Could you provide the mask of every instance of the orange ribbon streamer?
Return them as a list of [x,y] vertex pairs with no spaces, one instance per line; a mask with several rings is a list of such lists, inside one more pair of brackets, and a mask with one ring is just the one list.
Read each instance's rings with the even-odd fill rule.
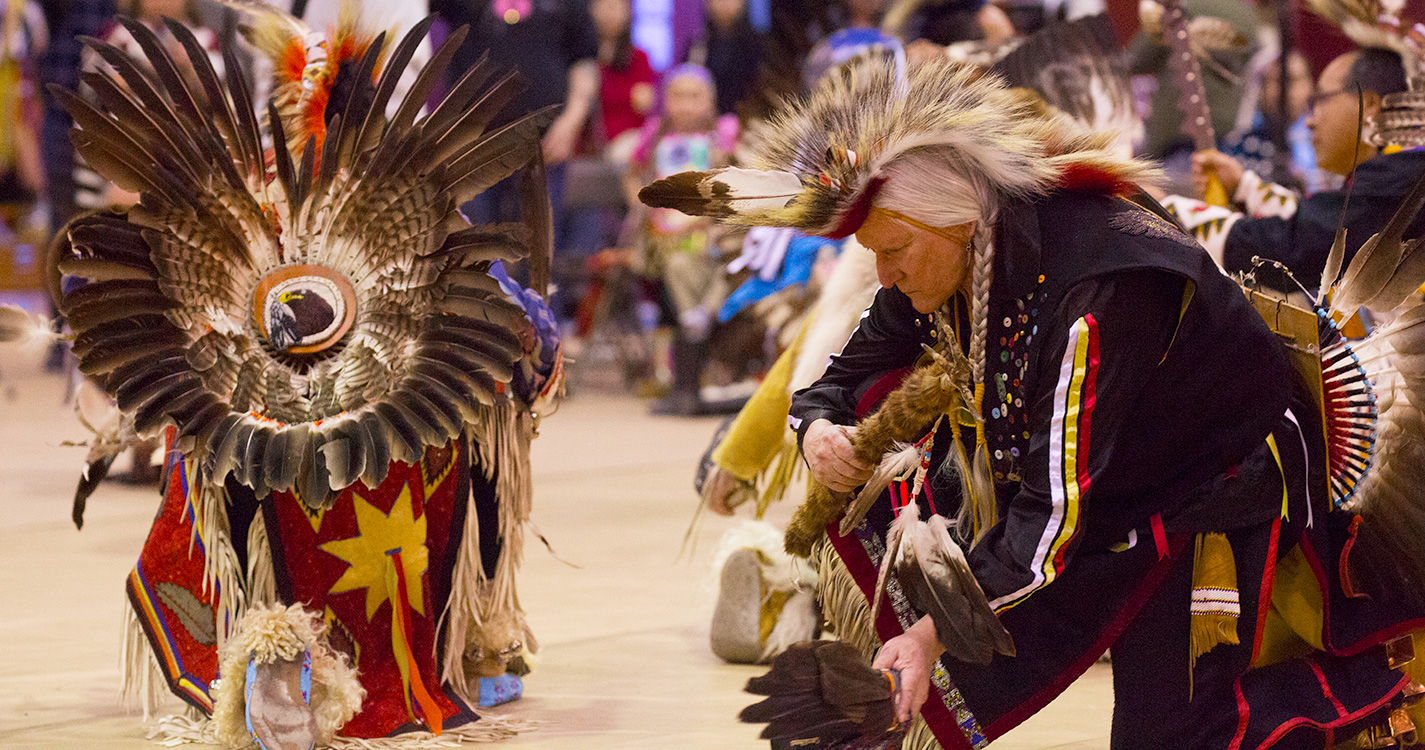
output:
[[413,719],[419,719],[411,703],[412,694],[432,734],[439,736],[443,729],[443,712],[427,690],[411,647],[413,642],[409,606],[409,595],[399,549],[388,553],[387,583],[388,591],[396,594],[389,599],[392,605],[392,647],[399,671],[406,686],[406,705],[408,713]]

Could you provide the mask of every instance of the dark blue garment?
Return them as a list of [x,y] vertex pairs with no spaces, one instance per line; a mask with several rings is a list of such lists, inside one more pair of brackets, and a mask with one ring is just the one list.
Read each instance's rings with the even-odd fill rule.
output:
[[536,342],[533,351],[528,352],[516,369],[516,378],[512,385],[516,393],[527,403],[532,403],[554,372],[558,360],[561,338],[558,323],[544,298],[538,293],[523,286],[511,277],[502,262],[494,261],[487,273],[498,282],[509,301],[519,306],[532,327]]
[[[1242,218],[1232,228],[1225,242],[1224,267],[1228,272],[1251,271],[1253,256],[1279,261],[1289,268],[1298,280],[1310,290],[1318,285],[1344,208],[1346,215],[1346,265],[1363,244],[1386,224],[1425,169],[1425,151],[1404,151],[1395,154],[1378,156],[1360,164],[1348,184],[1351,191],[1350,206],[1346,206],[1346,188],[1319,192],[1302,200],[1296,213],[1291,218]],[[1414,221],[1405,237],[1418,237],[1425,229],[1425,213]]]
[[57,230],[72,216],[74,197],[73,176],[74,152],[69,136],[71,121],[68,115],[56,102],[46,88],[51,82],[72,90],[78,88],[83,46],[76,38],[81,35],[102,37],[101,29],[114,18],[115,6],[113,0],[71,0],[61,3],[43,3],[51,32],[49,44],[39,59],[39,71],[44,108],[40,139],[41,156],[45,166],[46,184],[52,211],[52,229]]

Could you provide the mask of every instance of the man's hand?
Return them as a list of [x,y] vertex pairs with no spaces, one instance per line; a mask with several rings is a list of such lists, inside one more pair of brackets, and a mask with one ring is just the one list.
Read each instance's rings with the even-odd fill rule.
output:
[[802,451],[814,479],[834,491],[846,493],[865,483],[870,477],[874,468],[857,458],[851,442],[853,428],[834,424],[824,419],[818,419],[809,426],[803,438]]
[[708,475],[702,491],[702,495],[708,509],[715,514],[725,516],[732,516],[737,505],[731,501],[735,498],[745,500],[745,495],[741,492],[748,483],[731,473],[715,466]]
[[1199,196],[1205,195],[1207,186],[1207,174],[1214,171],[1230,199],[1235,195],[1244,172],[1242,165],[1233,158],[1214,149],[1194,153],[1192,160],[1192,176],[1194,188]]
[[919,712],[929,695],[930,677],[934,662],[943,650],[936,639],[933,623],[928,616],[923,618],[903,634],[885,642],[872,664],[874,670],[899,670],[901,683],[895,706],[897,718],[902,723],[910,721]]

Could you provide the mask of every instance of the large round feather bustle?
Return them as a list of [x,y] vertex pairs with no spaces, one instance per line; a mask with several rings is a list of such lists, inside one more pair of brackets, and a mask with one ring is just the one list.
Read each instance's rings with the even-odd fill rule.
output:
[[523,258],[527,233],[507,226],[468,227],[456,207],[532,160],[551,111],[540,111],[492,130],[487,126],[523,83],[516,74],[497,76],[489,63],[475,65],[426,116],[419,115],[465,34],[458,29],[433,56],[389,118],[386,114],[400,76],[431,23],[427,19],[405,36],[375,73],[387,46],[379,35],[349,63],[347,85],[331,88],[321,140],[309,136],[296,151],[271,105],[271,168],[242,66],[230,61],[220,79],[189,30],[170,21],[170,29],[196,66],[186,78],[150,29],[126,20],[151,73],[108,44],[88,42],[115,72],[86,76],[90,97],[52,89],[75,120],[75,149],[105,177],[142,196],[132,210],[85,216],[68,227],[69,252],[58,261],[63,272],[86,280],[61,300],[75,334],[80,370],[98,380],[146,434],[170,422],[178,427],[179,447],[198,456],[206,479],[220,481],[229,474],[256,491],[291,490],[310,506],[324,506],[335,491],[359,481],[379,485],[391,460],[410,461],[460,435],[479,409],[505,399],[527,320],[484,272],[492,261]]
[[[1334,278],[1343,265],[1344,243],[1338,238],[1327,264],[1322,287],[1330,290],[1330,308],[1322,310],[1323,374],[1332,500],[1362,517],[1350,555],[1347,584],[1369,596],[1407,601],[1416,608],[1425,607],[1425,555],[1419,541],[1425,537],[1425,498],[1419,489],[1425,481],[1425,305],[1418,291],[1425,282],[1425,253],[1419,239],[1405,239],[1404,233],[1425,206],[1425,177],[1421,177],[1383,229],[1364,243],[1338,281]],[[1386,320],[1362,342],[1343,340],[1327,313],[1353,314],[1358,304]]]

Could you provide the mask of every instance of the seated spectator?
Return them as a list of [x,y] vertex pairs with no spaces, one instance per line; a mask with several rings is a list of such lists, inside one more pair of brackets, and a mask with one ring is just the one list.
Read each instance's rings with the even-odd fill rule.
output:
[[656,75],[645,52],[633,45],[631,37],[631,0],[592,0],[590,10],[599,39],[598,54],[601,82],[599,99],[601,134],[600,143],[609,145],[627,133],[640,129],[654,105]]
[[[615,243],[626,211],[620,181],[643,126],[656,101],[656,75],[645,52],[631,44],[631,0],[593,0],[589,8],[597,34],[600,81],[597,115],[590,117],[577,156],[568,163],[565,173],[563,216],[552,270],[553,288],[551,305],[562,323],[581,318],[578,310],[593,290],[589,267],[596,254]],[[575,338],[587,335],[589,316],[585,314],[581,323],[571,327]]]
[[[666,310],[676,319],[673,349],[672,393],[653,407],[656,414],[696,414],[700,407],[701,373],[715,312],[728,293],[723,266],[709,220],[666,209],[649,211],[643,225],[644,236],[640,265],[645,276],[661,280]],[[631,205],[637,205],[636,193],[641,186],[653,180],[688,170],[704,170],[726,165],[738,131],[734,116],[717,117],[714,81],[709,70],[686,63],[668,72],[664,86],[665,115],[644,125],[643,137],[631,160],[625,182]]]
[[[1321,191],[1303,199],[1243,168],[1237,161],[1213,150],[1194,157],[1194,175],[1201,191],[1206,167],[1214,169],[1242,212],[1207,206],[1194,200],[1171,195],[1162,202],[1200,240],[1223,269],[1231,273],[1253,271],[1255,257],[1281,263],[1307,290],[1317,287],[1339,224],[1346,229],[1345,268],[1362,244],[1385,225],[1425,169],[1425,152],[1406,142],[1420,137],[1419,127],[1379,133],[1369,123],[1380,123],[1384,98],[1407,90],[1405,71],[1399,53],[1381,48],[1365,48],[1338,56],[1322,71],[1306,122],[1312,131],[1318,164],[1323,170],[1350,178],[1348,204],[1347,189]],[[1258,279],[1289,293],[1297,285],[1279,274],[1261,273]],[[1418,217],[1404,236],[1418,238],[1425,229],[1425,217]]]
[[[1310,130],[1306,125],[1307,111],[1315,86],[1307,60],[1297,49],[1288,54],[1289,84],[1286,90],[1286,117],[1281,116],[1282,98],[1280,55],[1274,54],[1267,56],[1253,65],[1254,74],[1244,104],[1245,116],[1239,116],[1239,126],[1222,139],[1221,151],[1241,162],[1244,168],[1293,188],[1314,192],[1324,187],[1324,181],[1317,166]],[[1273,140],[1276,129],[1286,127],[1288,151],[1283,161]],[[1277,175],[1279,161],[1285,170]]]

